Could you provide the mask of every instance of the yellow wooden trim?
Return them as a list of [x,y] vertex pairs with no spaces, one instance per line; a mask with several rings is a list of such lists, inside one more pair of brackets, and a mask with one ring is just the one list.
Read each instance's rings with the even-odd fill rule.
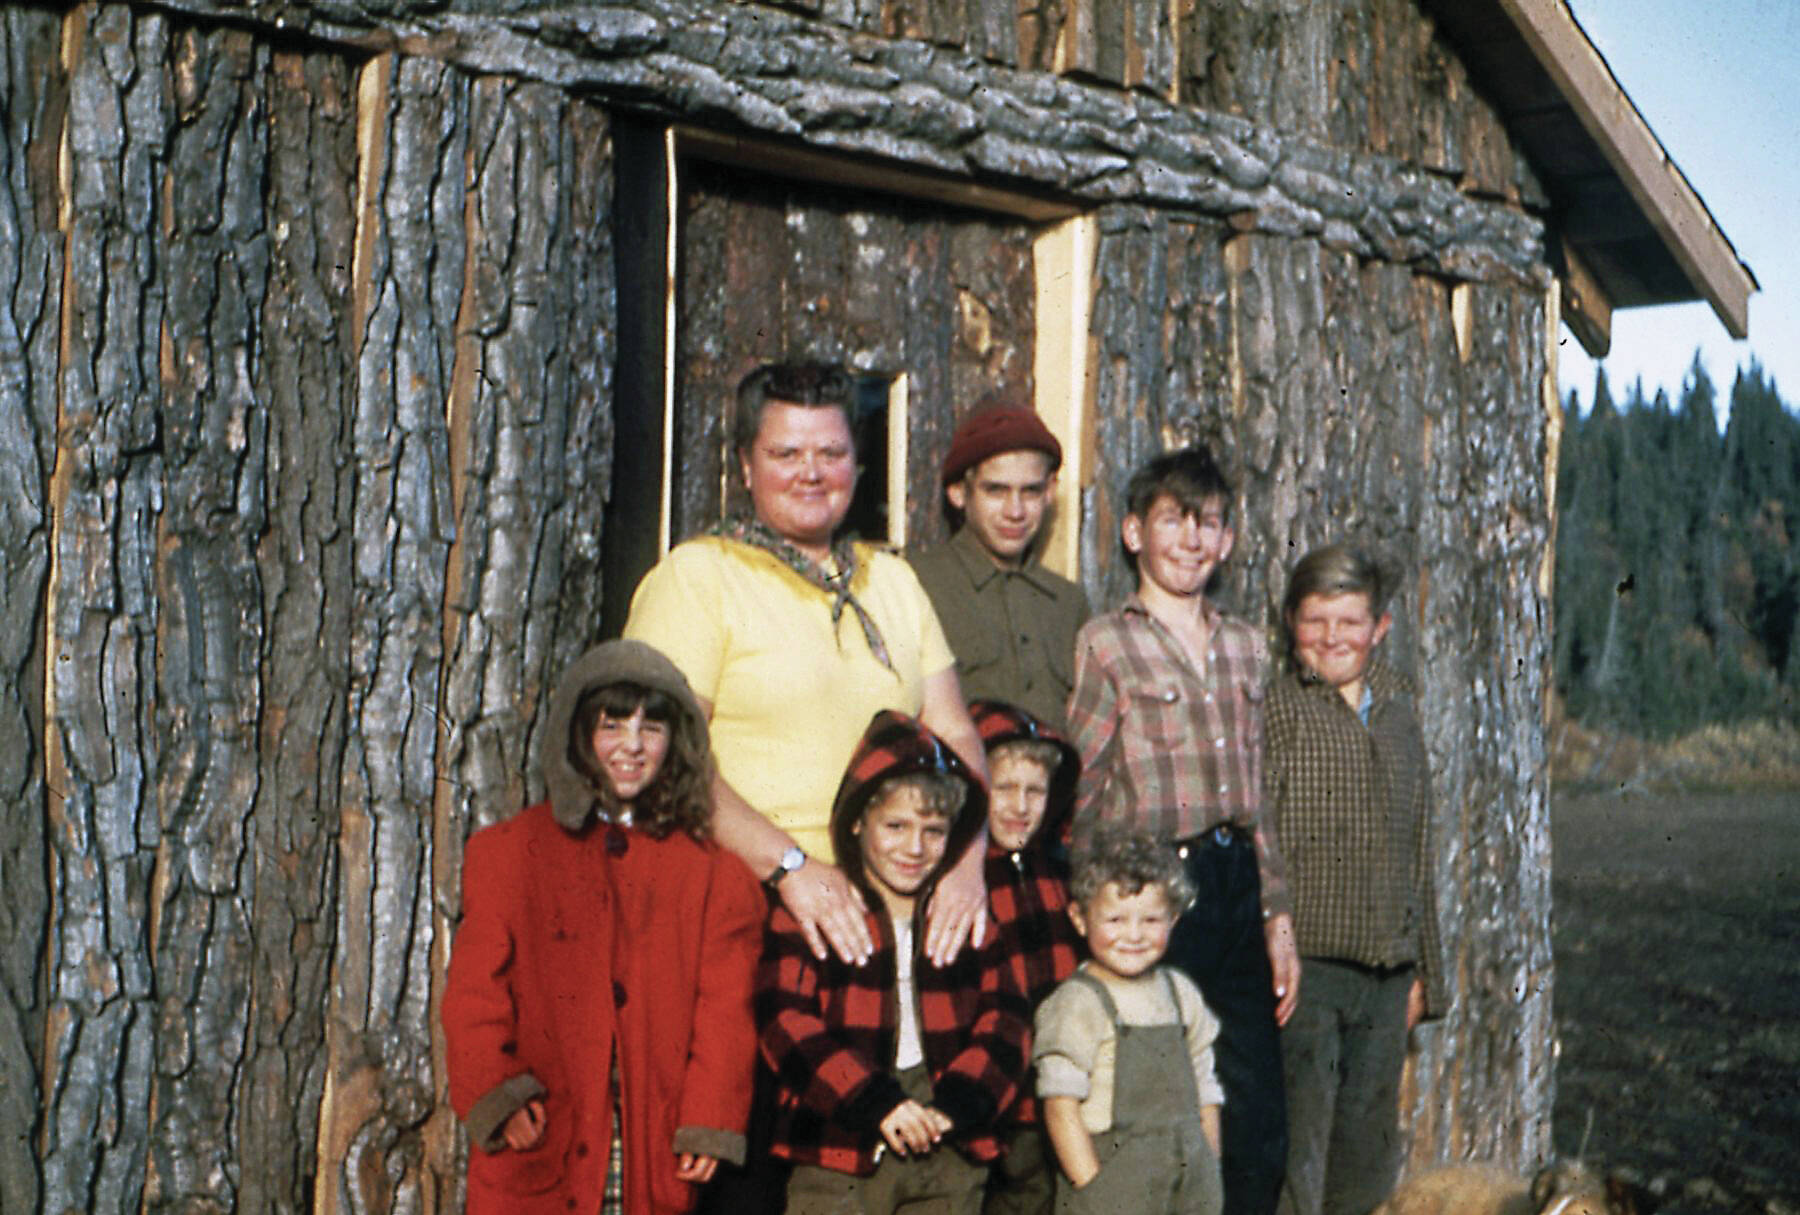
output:
[[1093,455],[1088,438],[1094,388],[1090,347],[1094,274],[1098,248],[1098,223],[1092,215],[1079,215],[1046,228],[1033,242],[1036,291],[1035,408],[1063,447],[1064,458],[1058,481],[1054,515],[1043,548],[1043,563],[1055,572],[1079,580],[1082,491],[1091,478]]
[[[674,128],[664,128],[665,228],[665,277],[663,343],[663,417],[660,458],[661,464],[658,545],[659,557],[668,554],[672,543],[673,483],[674,471],[673,437],[676,421],[675,383],[679,262],[678,223],[680,196],[678,141]],[[729,453],[723,464],[722,478],[728,483],[731,473]],[[727,501],[729,484],[721,486],[721,501]]]
[[895,375],[889,384],[886,421],[888,542],[896,548],[904,548],[908,539],[907,518],[908,496],[908,463],[910,443],[910,379],[906,372]]

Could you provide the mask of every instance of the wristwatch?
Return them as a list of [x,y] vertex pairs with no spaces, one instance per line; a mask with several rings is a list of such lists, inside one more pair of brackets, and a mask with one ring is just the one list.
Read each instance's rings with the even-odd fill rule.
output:
[[797,845],[792,845],[783,853],[776,868],[763,880],[765,885],[772,889],[776,888],[786,876],[802,867],[807,861],[807,854]]

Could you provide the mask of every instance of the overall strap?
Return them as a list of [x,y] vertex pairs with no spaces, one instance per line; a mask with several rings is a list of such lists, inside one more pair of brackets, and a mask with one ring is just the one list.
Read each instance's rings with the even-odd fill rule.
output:
[[1078,968],[1071,976],[1072,979],[1080,982],[1092,990],[1098,997],[1105,1011],[1116,1028],[1120,1026],[1119,1014],[1115,1003],[1105,984],[1083,970]]
[[1159,965],[1158,970],[1164,981],[1164,985],[1174,1009],[1176,1022],[1184,1034],[1188,1028],[1183,1011],[1182,1002],[1169,967]]

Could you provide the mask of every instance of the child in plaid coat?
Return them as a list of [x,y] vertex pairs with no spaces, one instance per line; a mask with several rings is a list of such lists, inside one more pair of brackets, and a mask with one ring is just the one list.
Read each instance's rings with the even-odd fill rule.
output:
[[[1064,835],[1073,806],[1080,759],[1071,745],[1023,709],[999,701],[976,700],[969,710],[986,749],[990,774],[986,875],[990,916],[1013,981],[1033,1010],[1056,986],[1074,972],[1086,948],[1069,915],[1068,864]],[[1032,1082],[1028,1075],[1005,1129],[1006,1151],[990,1179],[984,1215],[1049,1215],[1054,1201],[1055,1166],[1044,1137]]]
[[762,1052],[777,1079],[772,1152],[795,1164],[788,1191],[788,1215],[843,1211],[892,1212],[929,1200],[958,1215],[978,1212],[988,1164],[1001,1152],[996,1124],[1014,1099],[1028,1057],[1028,1010],[992,940],[940,969],[923,959],[921,921],[935,881],[980,831],[987,805],[984,790],[955,753],[910,716],[884,711],[873,718],[839,788],[830,822],[835,859],[865,897],[875,953],[861,965],[813,954],[793,917],[778,906],[772,914],[757,982],[756,1008]]

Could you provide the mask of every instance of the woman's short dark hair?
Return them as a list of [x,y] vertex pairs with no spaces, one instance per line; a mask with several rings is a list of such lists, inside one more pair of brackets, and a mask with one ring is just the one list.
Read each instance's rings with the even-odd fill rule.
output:
[[759,432],[764,409],[770,401],[806,406],[835,407],[843,414],[854,445],[854,380],[842,365],[818,363],[771,363],[759,367],[739,381],[733,436],[735,449],[742,454],[752,447]]
[[664,838],[679,828],[699,841],[709,838],[711,822],[711,772],[700,726],[676,699],[661,691],[628,680],[593,686],[580,697],[571,719],[568,753],[572,767],[586,779],[609,818],[623,809],[594,753],[592,739],[601,717],[628,718],[641,706],[647,719],[669,726],[670,742],[660,769],[650,784],[631,802],[632,826],[655,838]]

